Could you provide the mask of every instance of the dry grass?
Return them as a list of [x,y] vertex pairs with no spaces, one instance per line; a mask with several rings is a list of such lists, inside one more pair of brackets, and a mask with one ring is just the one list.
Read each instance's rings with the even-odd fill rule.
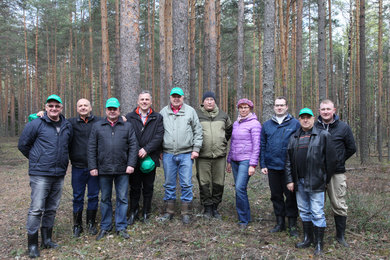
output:
[[[163,171],[159,168],[155,186],[155,193],[153,201],[153,219],[148,225],[139,222],[128,228],[132,239],[124,240],[112,234],[101,241],[95,241],[95,237],[84,235],[78,239],[71,238],[72,222],[72,189],[70,183],[70,174],[67,175],[60,207],[57,213],[54,238],[62,246],[56,250],[41,250],[42,259],[210,259],[312,259],[313,248],[297,250],[293,245],[299,240],[290,238],[286,232],[272,235],[267,232],[274,224],[267,178],[258,173],[250,180],[248,191],[251,205],[253,221],[247,230],[242,231],[237,227],[232,176],[227,174],[224,198],[219,208],[224,220],[207,221],[202,218],[197,183],[194,177],[194,212],[192,225],[184,226],[180,222],[179,207],[173,221],[166,223],[157,222],[162,206],[163,185]],[[334,224],[327,201],[326,212],[328,226],[325,237],[325,253],[322,259],[389,259],[390,251],[389,233],[390,229],[390,174],[389,165],[372,165],[362,170],[351,162],[348,167],[356,168],[347,173],[349,188],[348,203],[350,208],[348,221],[347,238],[351,246],[349,249],[342,248],[334,240]],[[0,142],[0,228],[2,236],[0,238],[0,259],[26,259],[26,234],[25,225],[30,193],[27,171],[27,161],[16,149],[17,139],[3,139]]]

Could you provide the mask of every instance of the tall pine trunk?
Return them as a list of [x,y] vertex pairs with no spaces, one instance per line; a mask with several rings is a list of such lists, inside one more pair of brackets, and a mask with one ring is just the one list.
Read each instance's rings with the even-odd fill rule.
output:
[[243,98],[244,93],[244,39],[244,25],[245,21],[244,12],[245,7],[244,4],[244,0],[238,0],[238,8],[237,29],[237,74],[236,83],[237,95],[236,93],[237,99]]
[[107,4],[107,0],[101,0],[101,20],[102,42],[102,82],[101,86],[103,91],[103,100],[105,100],[110,97],[111,97],[110,76],[109,52],[108,30]]
[[325,4],[325,0],[318,0],[318,54],[317,69],[318,73],[319,93],[319,100],[322,100],[327,98],[327,93],[326,84],[327,80],[326,65],[326,47],[325,42],[326,42],[325,19],[325,13],[326,9]]

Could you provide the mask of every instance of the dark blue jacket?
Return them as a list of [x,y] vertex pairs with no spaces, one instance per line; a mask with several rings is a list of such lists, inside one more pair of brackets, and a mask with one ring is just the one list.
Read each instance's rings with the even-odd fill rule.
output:
[[102,117],[98,117],[91,114],[88,118],[87,122],[80,118],[80,116],[67,119],[72,124],[73,132],[73,137],[70,148],[70,153],[69,153],[72,166],[79,168],[88,168],[88,164],[87,151],[89,136],[91,132],[93,124],[103,119]]
[[299,129],[300,125],[298,120],[291,115],[289,113],[280,125],[274,115],[271,120],[269,120],[264,123],[262,128],[261,135],[260,164],[261,168],[266,168],[274,170],[284,170],[287,153],[287,148],[289,141],[290,136],[294,133]]
[[69,150],[69,145],[72,139],[73,133],[71,124],[66,120],[64,116],[60,115],[61,119],[60,131],[58,133],[53,123],[46,114],[43,117],[29,122],[25,127],[19,139],[18,148],[25,157],[29,159],[29,175],[46,176],[65,176],[69,160],[68,156]]
[[335,173],[345,173],[345,161],[353,155],[356,151],[356,147],[354,137],[351,129],[348,124],[340,120],[338,116],[334,114],[334,120],[332,123],[328,124],[323,123],[320,115],[316,124],[319,129],[323,129],[329,132],[332,136],[332,140],[336,150],[337,158],[336,168]]

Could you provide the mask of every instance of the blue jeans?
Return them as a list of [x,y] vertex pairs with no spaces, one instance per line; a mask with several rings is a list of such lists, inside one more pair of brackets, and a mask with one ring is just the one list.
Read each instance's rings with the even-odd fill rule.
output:
[[42,221],[42,227],[48,228],[52,228],[54,225],[54,221],[56,214],[56,210],[58,209],[61,197],[64,180],[64,176],[59,177],[41,176],[36,176],[30,175],[31,198],[31,202],[30,207],[28,213],[27,223],[26,227],[27,227],[28,234],[32,234],[37,233],[39,229]]
[[298,180],[298,189],[296,193],[298,208],[300,213],[300,217],[303,222],[312,222],[314,226],[321,227],[326,227],[326,222],[324,210],[324,204],[325,192],[304,192],[304,179],[302,178]]
[[192,186],[193,188],[192,179],[192,166],[191,153],[187,153],[175,155],[167,153],[163,153],[163,163],[165,179],[165,182],[164,186],[165,190],[164,200],[176,200],[176,183],[177,175],[179,175],[179,181],[181,189],[181,201],[189,202],[193,200],[193,195]]
[[115,183],[116,197],[115,222],[116,231],[126,230],[127,226],[127,222],[128,198],[128,191],[129,175],[125,174],[119,175],[99,175],[99,183],[101,190],[101,201],[100,205],[101,211],[101,229],[108,231],[112,230],[112,217],[113,213],[112,206],[112,192],[113,182]]
[[87,210],[98,210],[99,181],[97,176],[91,176],[88,168],[79,168],[72,166],[72,176],[71,180],[73,191],[73,212],[78,212],[83,211],[85,191],[87,185],[88,187],[88,191],[87,195],[88,199],[88,203]]
[[235,184],[236,202],[236,208],[238,216],[239,223],[243,224],[247,224],[251,221],[250,206],[247,193],[247,185],[249,181],[250,176],[248,175],[249,163],[249,159],[244,161],[231,161],[231,165]]

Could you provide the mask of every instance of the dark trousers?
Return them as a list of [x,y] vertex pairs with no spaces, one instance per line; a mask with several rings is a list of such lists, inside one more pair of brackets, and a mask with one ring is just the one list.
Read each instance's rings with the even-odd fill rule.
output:
[[73,211],[78,212],[83,211],[85,191],[88,186],[88,194],[87,192],[88,201],[87,210],[98,210],[99,183],[98,176],[91,176],[88,168],[79,168],[72,166],[72,176],[71,180],[73,191]]
[[148,173],[142,173],[139,169],[139,167],[137,167],[132,175],[131,173],[129,177],[130,191],[130,206],[130,210],[133,211],[137,208],[139,207],[139,202],[141,195],[141,191],[143,196],[144,201],[146,199],[152,199],[156,172],[156,168],[152,171]]
[[284,170],[274,170],[268,169],[268,176],[269,184],[271,192],[271,202],[272,200],[275,215],[277,216],[298,217],[298,212],[295,192],[292,192],[287,189],[287,184],[285,184],[284,174]]

